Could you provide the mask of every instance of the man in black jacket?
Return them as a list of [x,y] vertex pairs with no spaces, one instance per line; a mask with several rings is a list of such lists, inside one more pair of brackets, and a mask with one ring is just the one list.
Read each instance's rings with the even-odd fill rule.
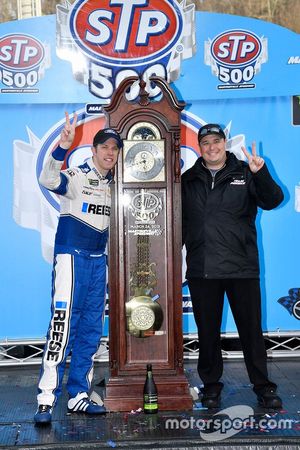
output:
[[259,276],[259,264],[255,221],[258,207],[267,210],[277,207],[283,201],[283,194],[281,189],[272,178],[263,159],[256,154],[256,146],[252,143],[252,155],[242,146],[242,150],[249,162],[239,161],[233,153],[225,152],[226,137],[224,131],[218,124],[207,124],[199,129],[198,138],[201,155],[193,166],[182,175],[183,241],[187,251],[187,279],[192,301],[195,320],[198,329],[199,345],[198,373],[204,385],[202,389],[202,405],[211,409],[219,406],[223,384],[220,380],[223,370],[220,335],[224,296],[226,292],[239,334],[249,377],[261,406],[272,408],[280,408],[282,403],[276,392],[277,385],[269,380],[267,369],[267,358],[261,326],[261,298]]

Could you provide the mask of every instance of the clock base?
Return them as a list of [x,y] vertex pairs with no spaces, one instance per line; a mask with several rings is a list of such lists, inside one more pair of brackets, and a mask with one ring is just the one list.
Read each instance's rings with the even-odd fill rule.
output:
[[[106,389],[106,396],[104,400],[104,404],[108,411],[115,412],[129,412],[143,407],[143,392],[145,380],[144,376],[128,376],[109,379]],[[193,406],[192,399],[189,390],[189,386],[185,375],[165,376],[159,376],[159,374],[155,374],[155,381],[158,392],[158,403],[160,411],[174,411],[191,410]]]

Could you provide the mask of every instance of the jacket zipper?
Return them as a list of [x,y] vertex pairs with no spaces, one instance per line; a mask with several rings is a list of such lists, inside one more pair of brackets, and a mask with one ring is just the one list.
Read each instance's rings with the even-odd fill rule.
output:
[[213,176],[212,174],[212,179],[211,190],[215,189],[214,188],[215,182],[215,178],[217,171]]
[[212,178],[211,190],[213,190],[215,185],[215,180],[216,174],[224,168],[224,165],[223,167],[219,169],[213,173],[212,173],[210,169],[207,169],[210,171]]

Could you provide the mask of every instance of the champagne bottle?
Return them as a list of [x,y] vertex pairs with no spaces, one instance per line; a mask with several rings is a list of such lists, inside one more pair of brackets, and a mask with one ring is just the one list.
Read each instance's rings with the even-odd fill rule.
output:
[[144,413],[149,414],[156,414],[158,411],[158,403],[157,388],[153,379],[152,366],[151,364],[147,364],[147,373],[144,388]]

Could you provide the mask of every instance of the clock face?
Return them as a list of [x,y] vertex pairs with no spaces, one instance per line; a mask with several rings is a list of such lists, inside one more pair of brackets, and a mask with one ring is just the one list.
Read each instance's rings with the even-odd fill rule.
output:
[[165,177],[164,164],[164,145],[163,141],[146,141],[144,140],[139,142],[129,141],[124,143],[124,182],[145,181],[164,181]]

